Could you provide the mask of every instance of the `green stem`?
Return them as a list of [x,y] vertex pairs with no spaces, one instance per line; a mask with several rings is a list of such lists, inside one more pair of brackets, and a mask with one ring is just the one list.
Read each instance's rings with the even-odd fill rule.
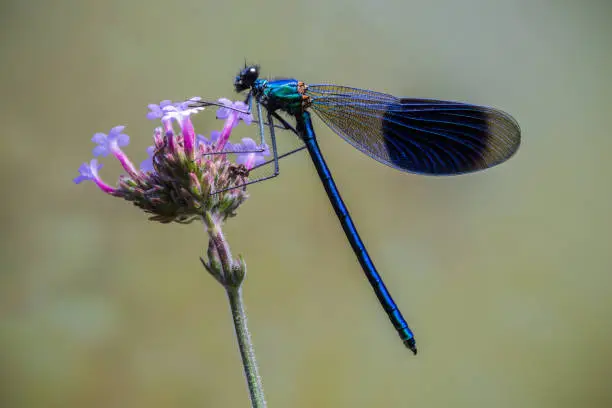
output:
[[209,247],[209,257],[214,256],[217,260],[209,259],[208,263],[201,261],[207,270],[223,285],[227,293],[236,334],[250,396],[252,408],[266,408],[266,403],[262,383],[258,370],[254,349],[247,325],[247,319],[242,296],[241,285],[246,273],[246,264],[241,257],[236,261],[232,260],[230,249],[221,229],[221,223],[216,220],[210,212],[205,212],[202,217],[213,247]]
[[258,372],[258,368],[253,345],[247,325],[247,319],[244,307],[242,295],[242,291],[240,287],[235,288],[226,286],[227,292],[241,356],[250,396],[252,408],[265,408],[267,405],[265,399],[262,382]]

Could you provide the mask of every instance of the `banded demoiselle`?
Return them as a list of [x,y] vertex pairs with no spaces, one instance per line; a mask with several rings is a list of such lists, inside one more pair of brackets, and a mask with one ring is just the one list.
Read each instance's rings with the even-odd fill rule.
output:
[[[264,139],[264,124],[261,106],[265,108],[274,158],[274,174],[252,182],[274,177],[279,174],[274,121],[278,122],[286,129],[292,130],[305,145],[281,157],[293,153],[306,147],[347,238],[377,298],[406,347],[416,354],[417,350],[414,335],[386,287],[363,243],[337,188],[318,145],[309,110],[313,110],[333,131],[354,147],[377,161],[402,171],[427,175],[455,175],[474,172],[492,167],[509,159],[518,149],[520,142],[520,128],[515,119],[501,110],[464,103],[429,99],[401,98],[378,92],[330,84],[309,84],[293,79],[268,80],[259,78],[259,66],[251,65],[241,70],[234,80],[236,92],[248,91],[247,102],[256,102],[261,139]],[[295,128],[280,116],[279,111],[287,114],[295,120]]]

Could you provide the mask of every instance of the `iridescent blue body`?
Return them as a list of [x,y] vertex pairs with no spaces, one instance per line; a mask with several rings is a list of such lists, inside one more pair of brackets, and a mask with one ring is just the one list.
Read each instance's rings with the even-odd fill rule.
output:
[[299,93],[298,88],[299,82],[295,79],[282,79],[271,81],[262,79],[258,79],[253,83],[252,90],[253,96],[269,110],[272,111],[281,110],[293,116],[300,115],[303,110],[303,95]]
[[[308,151],[349,242],[380,303],[406,346],[416,354],[416,346],[413,334],[387,289],[368,254],[336,186],[317,143],[309,111],[313,110],[332,130],[356,148],[376,160],[401,171],[430,175],[456,175],[490,168],[510,158],[518,149],[520,142],[520,129],[516,121],[505,112],[492,108],[458,102],[410,98],[398,98],[391,95],[360,89],[328,84],[306,84],[295,79],[264,80],[259,78],[258,66],[245,67],[236,78],[234,85],[238,92],[249,90],[249,97],[268,110],[269,123],[274,117],[296,132]],[[296,120],[295,130],[278,115],[277,111],[285,112]],[[274,135],[272,125],[269,132]]]
[[333,207],[350,244],[366,276],[380,303],[405,345],[416,354],[417,350],[414,335],[386,287],[366,249],[364,244],[359,235],[346,206],[343,201],[319,148],[308,111],[303,111],[298,122],[297,130],[305,144]]

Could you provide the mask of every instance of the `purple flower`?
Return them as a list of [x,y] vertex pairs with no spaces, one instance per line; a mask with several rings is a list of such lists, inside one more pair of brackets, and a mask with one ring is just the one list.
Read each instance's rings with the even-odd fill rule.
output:
[[[174,119],[179,125],[182,133],[184,144],[184,152],[190,159],[194,159],[194,148],[196,141],[196,135],[192,123],[189,116],[205,109],[202,107],[192,107],[189,105],[200,98],[195,97],[185,102],[177,103],[162,107],[163,113],[161,120],[167,132],[172,132],[172,120]],[[174,140],[171,143],[174,149]]]
[[140,170],[144,172],[148,171],[151,172],[155,171],[153,165],[153,161],[152,161],[154,153],[155,153],[155,146],[150,146],[146,149],[147,155],[148,153],[148,158],[143,161],[140,166]]
[[116,126],[110,130],[109,134],[107,135],[103,133],[96,133],[91,140],[99,145],[93,149],[93,156],[107,156],[110,152],[119,160],[123,167],[131,177],[138,178],[138,173],[125,153],[121,149],[122,146],[127,146],[129,143],[129,137],[125,134],[121,133],[126,126]]
[[[228,102],[225,122],[222,131],[211,131],[209,138],[196,134],[190,116],[204,109],[203,104],[198,104],[199,98],[192,98],[187,101],[173,103],[168,100],[149,105],[148,119],[161,120],[161,126],[155,128],[153,135],[154,145],[147,148],[147,158],[140,163],[140,168],[135,167],[122,148],[129,144],[129,137],[123,133],[125,126],[115,126],[108,134],[96,133],[91,140],[97,144],[93,152],[95,156],[108,156],[110,152],[120,163],[126,173],[120,176],[116,188],[104,183],[97,174],[102,165],[94,159],[79,168],[79,176],[73,180],[78,184],[85,180],[92,180],[104,192],[131,202],[151,215],[151,219],[162,222],[191,222],[209,212],[223,220],[234,215],[236,210],[249,196],[243,187],[248,181],[248,175],[241,164],[251,167],[263,162],[263,155],[270,155],[266,145],[259,147],[250,139],[243,139],[242,143],[235,146],[228,140],[234,127],[242,120],[246,123],[252,122],[243,102]],[[238,163],[229,160],[227,152],[237,152]]]
[[220,131],[214,130],[215,131],[211,131],[210,139],[210,143],[212,144],[216,144],[218,141],[221,135],[221,133]]
[[189,101],[166,106],[162,108],[163,113],[161,117],[162,121],[174,119],[180,124],[182,128],[184,123],[184,119],[192,114],[194,114],[204,110],[204,107],[193,107],[189,106],[191,100]]
[[147,119],[151,120],[156,119],[160,119],[163,115],[164,113],[163,108],[167,106],[172,105],[172,102],[169,100],[164,100],[157,104],[149,104],[148,107],[150,111],[147,114]]
[[195,107],[191,106],[194,102],[198,102],[202,98],[198,97],[193,97],[188,100],[174,103],[169,100],[162,101],[158,104],[148,104],[149,111],[147,114],[147,118],[151,120],[158,119],[164,119],[162,118],[170,119],[174,118],[180,123],[183,116],[192,114],[204,110],[204,107]]
[[223,98],[218,101],[225,106],[217,110],[217,118],[221,119],[225,119],[225,123],[221,133],[221,135],[216,145],[219,150],[224,150],[232,130],[239,123],[241,118],[248,126],[252,121],[252,116],[248,111],[247,105],[243,102],[232,102],[228,99]]
[[80,166],[78,170],[80,175],[73,179],[74,184],[79,184],[83,181],[89,180],[93,180],[100,177],[98,175],[98,170],[103,167],[103,164],[98,164],[97,159],[93,159],[88,163],[84,163]]
[[237,119],[234,125],[235,126],[241,118],[248,126],[252,123],[253,117],[249,111],[249,107],[242,101],[233,102],[225,98],[217,100],[226,107],[220,107],[217,111],[217,119],[226,119],[233,113],[237,114]]
[[199,144],[202,144],[208,146],[212,146],[216,144],[219,139],[221,132],[219,131],[213,130],[215,131],[211,131],[210,138],[210,140],[205,137],[206,136],[200,135],[201,134],[196,135],[196,139]]
[[174,104],[178,109],[183,110],[190,110],[188,109],[195,110],[195,112],[197,112],[206,109],[202,106],[196,107],[193,106],[193,103],[197,103],[203,99],[200,97],[193,97],[185,101],[179,102],[178,102]]
[[251,169],[266,161],[265,156],[270,156],[269,147],[265,144],[258,146],[254,140],[250,138],[243,138],[241,144],[232,145],[232,150],[242,152],[237,154],[236,159],[236,163],[245,165],[246,169]]
[[73,179],[74,184],[79,184],[83,181],[90,180],[94,181],[102,191],[111,194],[117,191],[116,189],[108,185],[101,180],[98,174],[98,170],[103,167],[102,163],[98,164],[97,159],[93,159],[88,163],[84,163],[79,167],[79,171],[80,175]]
[[127,146],[129,143],[129,137],[125,134],[121,133],[126,126],[116,126],[111,129],[108,135],[101,133],[96,133],[91,140],[98,145],[93,150],[93,156],[106,156],[110,153],[114,153],[115,151],[120,150],[119,147]]
[[196,137],[196,144],[198,145],[202,144],[203,145],[208,146],[211,144],[208,139],[204,136],[200,134],[197,134]]

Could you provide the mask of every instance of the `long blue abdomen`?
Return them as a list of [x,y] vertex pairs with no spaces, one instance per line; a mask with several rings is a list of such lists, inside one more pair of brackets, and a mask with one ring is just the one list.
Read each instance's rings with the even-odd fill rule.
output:
[[380,275],[377,271],[359,235],[348,211],[342,199],[324,159],[317,143],[309,112],[304,112],[296,117],[298,123],[297,129],[306,146],[325,189],[349,242],[361,265],[364,272],[380,303],[406,346],[416,355],[416,346],[413,334],[387,289]]

